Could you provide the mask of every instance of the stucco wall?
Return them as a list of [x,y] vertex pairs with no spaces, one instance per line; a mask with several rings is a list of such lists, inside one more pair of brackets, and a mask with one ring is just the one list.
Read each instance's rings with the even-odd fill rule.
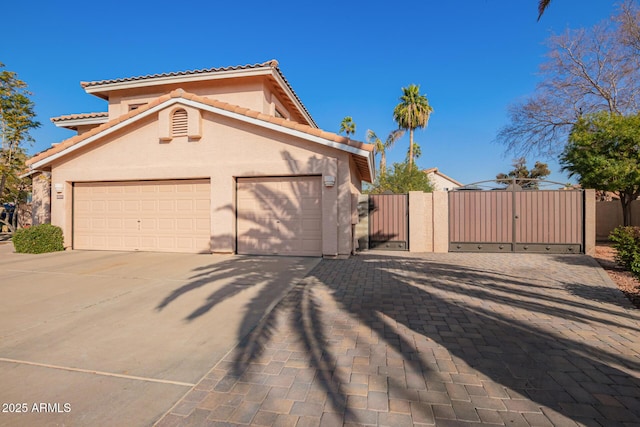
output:
[[301,117],[294,117],[293,112],[289,110],[267,82],[264,77],[252,77],[241,79],[230,79],[214,81],[177,83],[158,87],[144,87],[110,93],[108,109],[110,120],[118,117],[129,112],[130,105],[147,103],[175,89],[181,88],[187,92],[236,105],[242,106],[249,109],[274,116],[276,107],[280,110],[287,119],[296,119],[300,121]]
[[351,204],[352,184],[348,154],[291,136],[206,112],[202,112],[202,137],[195,140],[184,137],[174,138],[169,142],[159,140],[158,115],[143,119],[93,145],[67,157],[52,167],[52,183],[64,183],[63,199],[52,198],[52,223],[61,226],[65,232],[65,246],[71,246],[72,208],[72,182],[206,178],[211,179],[211,214],[212,248],[213,252],[235,252],[235,178],[258,176],[327,175],[336,176],[336,186],[322,187],[323,251],[324,256],[349,255],[352,244]]
[[459,185],[435,173],[432,172],[427,175],[434,186],[434,190],[439,191],[446,191],[457,187],[458,189]]
[[[609,234],[617,227],[623,224],[623,214],[621,202],[618,200],[612,200],[614,201],[596,202],[596,239],[603,241],[608,240]],[[640,226],[640,200],[631,201],[631,225]]]
[[31,206],[32,210],[32,214],[31,225],[37,225],[51,222],[51,188],[50,173],[40,173],[33,176],[32,185],[32,202]]

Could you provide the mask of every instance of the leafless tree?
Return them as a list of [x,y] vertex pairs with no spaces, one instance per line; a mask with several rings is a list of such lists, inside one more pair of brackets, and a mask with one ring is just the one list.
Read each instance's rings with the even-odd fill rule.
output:
[[589,29],[568,30],[560,35],[552,35],[547,42],[548,49],[547,58],[540,68],[541,79],[533,95],[521,102],[510,106],[508,111],[510,122],[498,132],[497,140],[506,146],[508,151],[519,155],[536,154],[551,156],[561,152],[572,127],[580,115],[603,110],[618,114],[636,113],[640,101],[640,11],[634,1],[628,1],[621,5],[618,15]]

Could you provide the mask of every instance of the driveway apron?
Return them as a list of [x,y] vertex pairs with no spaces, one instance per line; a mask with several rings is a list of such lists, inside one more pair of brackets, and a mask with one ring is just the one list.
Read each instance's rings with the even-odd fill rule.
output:
[[343,260],[322,260],[245,339],[158,422],[158,426],[195,425],[289,425],[294,426],[365,425],[403,426],[420,425],[455,426],[486,425],[550,426],[640,426],[640,316],[591,257],[575,255],[495,254],[386,254],[371,252]]
[[188,391],[254,327],[291,286],[302,278],[320,260],[311,258],[247,257],[238,256],[75,251],[34,256],[3,251],[0,257],[0,317],[2,324],[0,335],[0,426],[31,425],[151,425]]

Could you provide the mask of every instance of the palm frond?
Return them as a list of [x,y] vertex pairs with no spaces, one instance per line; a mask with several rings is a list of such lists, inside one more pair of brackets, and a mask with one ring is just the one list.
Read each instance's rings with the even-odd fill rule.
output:
[[538,10],[539,14],[537,20],[539,21],[547,8],[549,5],[551,1],[552,0],[540,0],[538,6]]
[[399,139],[405,134],[405,130],[403,129],[396,129],[389,134],[385,142],[385,148],[391,148],[395,143]]

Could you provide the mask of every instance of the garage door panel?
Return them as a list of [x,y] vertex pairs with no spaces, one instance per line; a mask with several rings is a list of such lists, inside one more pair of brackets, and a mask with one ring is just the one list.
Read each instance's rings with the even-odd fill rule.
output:
[[[195,222],[195,230],[199,232],[198,234],[198,235],[202,234],[200,232],[209,232],[210,228],[210,220],[207,219],[197,218]],[[209,239],[208,235],[206,238]]]
[[120,218],[109,218],[107,222],[107,225],[109,229],[116,230],[122,230],[123,228],[123,220]]
[[303,240],[303,250],[312,252],[317,251],[321,251],[321,240],[319,236],[318,239],[312,240],[306,240],[308,239]]
[[239,178],[237,184],[237,231],[238,253],[245,254],[270,254],[320,256],[322,252],[321,231],[322,227],[321,208],[321,192],[320,177],[287,177],[285,178]]
[[97,218],[99,219],[92,219],[90,223],[91,223],[91,228],[95,229],[96,230],[104,230],[107,228],[106,225],[106,219],[102,218]]
[[78,249],[137,250],[176,252],[210,252],[210,185],[207,179],[192,181],[159,181],[137,182],[79,183],[74,186],[74,247]]

